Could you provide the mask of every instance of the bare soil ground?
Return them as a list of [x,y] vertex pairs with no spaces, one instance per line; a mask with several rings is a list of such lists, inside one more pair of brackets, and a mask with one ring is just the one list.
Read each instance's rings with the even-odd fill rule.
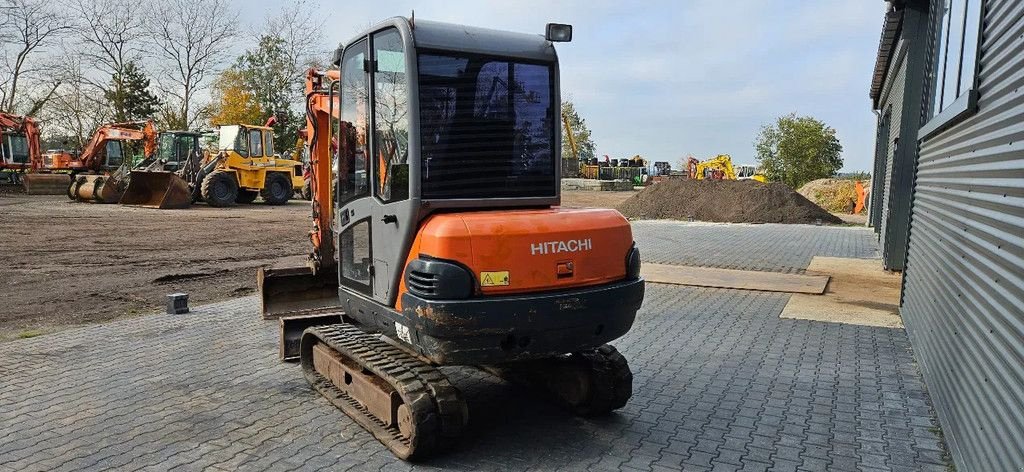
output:
[[[308,201],[295,201],[274,208],[261,203],[218,209],[200,204],[186,210],[156,210],[121,206],[72,203],[62,196],[34,196],[21,193],[0,193],[0,253],[3,259],[0,275],[0,341],[164,309],[167,293],[188,292],[192,306],[254,293],[256,268],[280,264],[300,264],[310,247],[307,235],[310,226]],[[564,192],[563,203],[568,207],[615,207],[635,192],[578,192]]]
[[820,222],[827,224],[843,224],[842,220],[828,212],[782,183],[774,182],[766,184],[752,180],[707,180],[669,179],[646,188],[617,207],[626,217],[638,219],[691,219],[710,222],[812,224]]
[[199,205],[187,210],[161,210],[75,203],[62,196],[32,196],[21,194],[0,195],[0,245],[4,259],[0,280],[0,341],[85,323],[102,321],[163,309],[166,293],[187,292],[193,305],[254,293],[256,268],[268,266],[287,256],[301,256],[308,251],[309,203],[302,200],[276,207],[257,204],[221,209]]

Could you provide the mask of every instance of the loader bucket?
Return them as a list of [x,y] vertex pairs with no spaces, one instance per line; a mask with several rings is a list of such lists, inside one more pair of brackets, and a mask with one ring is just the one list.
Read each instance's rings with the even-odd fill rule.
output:
[[157,171],[132,171],[129,184],[119,202],[124,205],[136,206],[161,209],[179,209],[188,208],[192,201],[191,191],[186,181],[174,173]]
[[316,274],[307,266],[260,269],[257,274],[257,285],[261,300],[261,314],[264,319],[272,319],[284,316],[293,316],[317,314],[340,310],[336,272],[329,271]]
[[21,178],[27,194],[34,195],[61,195],[66,193],[71,180],[69,174],[59,174],[27,173]]

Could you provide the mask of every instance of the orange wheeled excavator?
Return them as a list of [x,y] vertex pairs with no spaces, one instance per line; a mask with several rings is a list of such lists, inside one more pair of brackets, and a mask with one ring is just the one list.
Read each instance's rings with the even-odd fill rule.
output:
[[307,130],[313,200],[312,250],[306,266],[263,270],[258,275],[264,317],[282,317],[282,356],[297,356],[310,384],[402,459],[423,458],[456,442],[468,420],[466,401],[436,366],[469,365],[548,391],[555,399],[580,415],[599,415],[624,406],[632,394],[632,374],[624,357],[609,343],[629,331],[645,294],[638,255],[627,219],[612,209],[560,209],[559,68],[553,42],[571,39],[570,25],[550,25],[544,37],[396,17],[377,25],[336,51],[333,70],[310,70],[306,78]]
[[28,194],[62,194],[69,180],[67,174],[54,173],[52,166],[47,166],[40,150],[40,132],[38,123],[34,118],[0,112],[0,171],[7,183],[23,186]]
[[151,160],[155,153],[157,142],[157,133],[152,121],[144,122],[117,123],[101,126],[94,134],[90,141],[77,159],[72,161],[69,166],[73,176],[67,191],[68,197],[75,201],[98,203],[117,203],[128,185],[129,174],[132,166],[130,157],[126,155],[122,143],[126,141],[143,141],[145,160]]

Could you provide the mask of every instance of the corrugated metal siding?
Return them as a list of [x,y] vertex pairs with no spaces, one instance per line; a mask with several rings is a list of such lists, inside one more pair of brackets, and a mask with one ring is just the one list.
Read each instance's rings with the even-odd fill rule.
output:
[[978,113],[921,144],[916,178],[902,314],[948,441],[960,470],[1003,471],[1024,469],[1024,19],[1024,3],[1017,0],[994,0],[985,3]]
[[905,54],[900,54],[901,60],[895,76],[891,82],[891,90],[885,100],[883,110],[891,110],[890,131],[887,143],[888,148],[884,178],[880,202],[881,206],[880,224],[876,227],[881,230],[883,254],[885,249],[885,243],[884,236],[888,225],[889,211],[892,195],[892,178],[896,147],[892,143],[900,136],[902,109],[904,98],[904,88],[907,71],[906,67]]
[[889,156],[888,141],[891,122],[891,115],[883,110],[878,119],[878,129],[876,133],[876,146],[874,167],[872,173],[872,179],[868,202],[868,226],[874,227],[874,232],[878,233],[883,202],[882,198],[887,160]]

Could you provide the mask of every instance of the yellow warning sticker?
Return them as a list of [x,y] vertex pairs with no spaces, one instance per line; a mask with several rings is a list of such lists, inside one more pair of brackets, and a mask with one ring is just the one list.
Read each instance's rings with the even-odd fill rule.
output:
[[480,274],[481,287],[503,286],[509,286],[509,271],[482,271]]

